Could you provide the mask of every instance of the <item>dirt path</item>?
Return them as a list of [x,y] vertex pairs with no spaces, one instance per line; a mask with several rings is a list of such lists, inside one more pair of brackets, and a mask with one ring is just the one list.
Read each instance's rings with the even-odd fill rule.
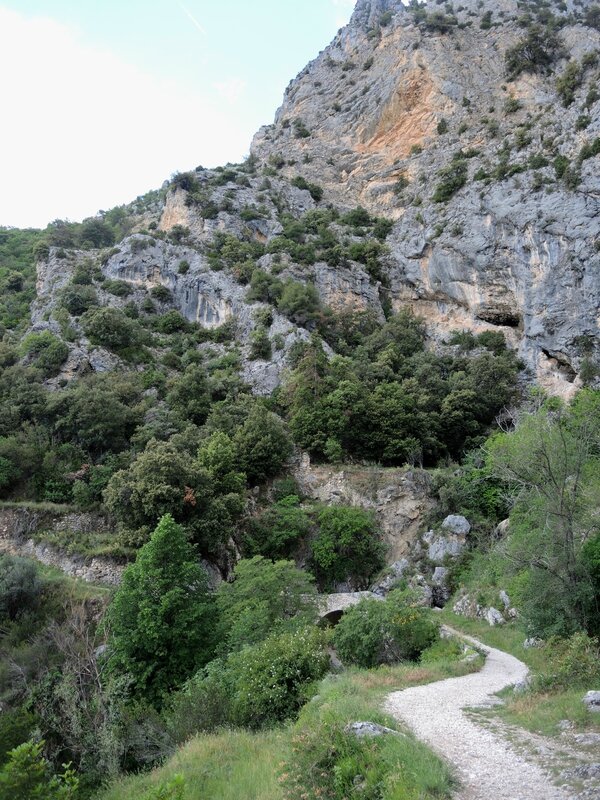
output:
[[495,693],[524,679],[528,671],[527,666],[511,655],[486,646],[471,638],[457,634],[486,653],[486,664],[480,672],[431,684],[408,689],[390,694],[386,701],[386,711],[409,725],[417,737],[428,744],[456,768],[461,787],[457,796],[462,800],[571,800],[572,794],[554,785],[549,775],[537,764],[527,760],[513,749],[509,742],[497,734],[478,725],[462,711],[466,708],[476,706],[489,706],[498,703]]

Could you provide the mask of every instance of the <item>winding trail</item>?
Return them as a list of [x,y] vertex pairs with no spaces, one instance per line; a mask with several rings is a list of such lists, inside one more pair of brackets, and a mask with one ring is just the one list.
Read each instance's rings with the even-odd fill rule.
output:
[[528,672],[527,666],[516,658],[502,651],[489,647],[470,637],[451,630],[456,635],[474,645],[486,654],[486,663],[480,672],[392,693],[386,699],[385,710],[396,718],[408,724],[417,737],[429,745],[455,767],[461,786],[457,797],[461,800],[569,800],[572,796],[553,784],[548,774],[536,764],[526,760],[513,749],[508,741],[473,722],[462,709],[470,707],[490,706],[498,703],[495,693],[524,679]]

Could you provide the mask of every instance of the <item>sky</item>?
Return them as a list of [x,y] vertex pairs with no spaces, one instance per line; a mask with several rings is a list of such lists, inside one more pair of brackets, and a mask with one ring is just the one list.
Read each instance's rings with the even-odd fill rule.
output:
[[0,0],[0,72],[2,79],[0,134],[0,226],[43,227],[53,219],[79,220],[130,200],[159,186],[175,172],[241,161],[248,154],[251,138],[261,125],[271,123],[288,82],[329,43],[337,30],[349,20],[356,0]]

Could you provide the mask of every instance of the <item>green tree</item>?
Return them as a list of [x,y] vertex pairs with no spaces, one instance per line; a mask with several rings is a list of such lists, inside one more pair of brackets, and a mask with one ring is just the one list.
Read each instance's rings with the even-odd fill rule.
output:
[[217,604],[227,650],[236,650],[263,640],[272,633],[295,630],[315,622],[317,617],[316,592],[312,576],[296,568],[292,561],[278,561],[274,563],[260,556],[247,560],[242,560],[234,567],[234,581],[221,584],[217,592]]
[[53,775],[49,764],[44,757],[42,751],[44,743],[27,742],[17,747],[9,753],[9,760],[0,771],[0,800],[75,800],[78,793],[79,781],[69,766],[65,766],[62,775]]
[[99,345],[118,352],[134,345],[138,339],[137,325],[123,313],[120,309],[105,307],[87,311],[81,318],[81,323],[85,333],[93,344]]
[[280,473],[292,452],[292,444],[283,422],[278,416],[268,410],[261,404],[255,404],[242,426],[236,434],[234,440],[240,456],[240,464],[251,483],[260,483]]
[[590,628],[597,617],[596,610],[590,617],[590,603],[594,597],[593,579],[586,564],[585,547],[598,534],[597,499],[600,493],[600,393],[584,389],[570,410],[554,402],[545,405],[538,412],[521,416],[514,432],[496,435],[487,446],[491,465],[497,475],[512,489],[514,505],[511,515],[511,537],[507,553],[514,567],[525,575],[523,610],[530,632],[543,635],[569,634],[581,628]]
[[214,649],[215,607],[207,588],[207,578],[181,526],[176,524],[169,514],[161,519],[150,540],[139,552],[135,562],[125,570],[122,581],[107,612],[111,671],[131,677],[135,695],[157,705],[161,704],[166,694],[176,688],[211,658]]
[[297,546],[308,534],[310,527],[310,522],[307,512],[301,507],[299,498],[295,495],[287,495],[272,505],[262,514],[249,520],[247,526],[247,533],[245,539],[245,549],[251,556],[256,554],[275,559],[289,557]]
[[39,333],[32,333],[27,336],[21,344],[21,350],[22,354],[28,356],[32,364],[42,372],[45,377],[49,377],[57,374],[69,353],[68,346],[59,338],[49,331],[46,330]]
[[28,612],[37,603],[43,588],[43,582],[39,577],[36,562],[3,553],[0,557],[0,618],[15,619],[19,614]]
[[328,588],[338,583],[349,581],[357,588],[365,588],[372,577],[384,565],[384,545],[378,535],[373,517],[362,509],[343,506],[332,506],[323,509],[318,516],[319,531],[312,543],[311,563],[318,580],[322,586]]

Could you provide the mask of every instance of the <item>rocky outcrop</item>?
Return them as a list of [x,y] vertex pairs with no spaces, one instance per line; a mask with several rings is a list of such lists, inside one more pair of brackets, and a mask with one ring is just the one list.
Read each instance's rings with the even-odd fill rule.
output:
[[[517,21],[522,12],[516,0],[491,4],[468,0],[453,9],[454,21],[445,32],[428,25],[421,14],[447,13],[430,4],[418,15],[398,0],[359,0],[350,24],[339,32],[331,44],[290,83],[273,125],[262,128],[253,141],[252,152],[263,164],[272,164],[283,153],[280,174],[290,177],[300,174],[322,186],[328,200],[342,207],[358,204],[397,220],[389,243],[388,277],[393,308],[411,306],[441,339],[452,329],[501,330],[516,347],[532,372],[549,392],[570,396],[579,384],[578,376],[585,358],[599,358],[597,309],[600,305],[600,175],[598,155],[581,160],[582,147],[600,135],[600,103],[592,90],[597,79],[593,66],[584,70],[568,107],[557,97],[557,79],[569,60],[593,59],[600,46],[600,32],[582,23],[588,2],[555,4],[551,11],[566,22],[561,32],[563,54],[550,75],[523,72],[513,81],[507,77],[503,54],[525,34]],[[466,183],[445,202],[437,202],[434,193],[442,172],[459,160],[466,173]],[[568,181],[554,168],[557,157],[570,169]]]
[[99,515],[79,512],[64,512],[20,506],[0,508],[0,552],[33,558],[43,564],[59,569],[69,576],[81,579],[87,582],[108,585],[117,585],[120,581],[124,566],[111,559],[100,557],[87,557],[68,553],[55,546],[44,541],[43,535],[68,531],[74,533],[87,533],[111,530],[107,519]]
[[392,564],[407,556],[416,537],[424,515],[433,508],[434,502],[429,493],[430,479],[424,471],[413,469],[386,469],[374,467],[347,467],[340,469],[330,465],[326,466],[311,465],[309,457],[305,455],[293,470],[293,474],[302,492],[309,497],[329,505],[342,504],[354,505],[373,512],[388,547],[387,556],[388,563]]

